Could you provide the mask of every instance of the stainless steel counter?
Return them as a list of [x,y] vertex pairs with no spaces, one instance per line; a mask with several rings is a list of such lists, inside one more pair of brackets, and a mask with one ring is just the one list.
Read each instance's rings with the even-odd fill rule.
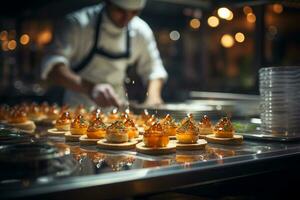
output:
[[77,199],[120,198],[170,190],[193,185],[204,185],[209,183],[222,181],[239,177],[244,177],[274,171],[281,169],[287,169],[300,161],[300,143],[289,143],[267,142],[245,140],[243,144],[235,146],[225,145],[208,144],[205,150],[199,151],[178,151],[174,154],[161,156],[151,156],[138,153],[134,151],[104,151],[92,146],[81,146],[77,143],[64,143],[64,137],[50,137],[46,140],[51,140],[56,144],[70,150],[79,164],[78,171],[69,177],[56,179],[33,181],[28,181],[20,187],[2,186],[1,184],[0,191],[2,198],[28,197],[35,197],[40,199],[46,197],[51,197],[57,199],[73,198]]

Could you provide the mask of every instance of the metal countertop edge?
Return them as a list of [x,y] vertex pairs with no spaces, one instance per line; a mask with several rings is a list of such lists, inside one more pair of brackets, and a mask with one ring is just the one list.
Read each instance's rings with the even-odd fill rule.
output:
[[[28,188],[16,191],[1,191],[1,198],[21,198],[48,195],[58,198],[60,193],[63,199],[68,195],[76,196],[76,194],[81,196],[94,195],[89,198],[96,197],[106,198],[102,195],[109,193],[111,198],[142,194],[152,192],[157,192],[195,184],[203,184],[220,180],[232,179],[232,178],[268,172],[284,168],[285,166],[276,165],[276,169],[272,168],[266,169],[266,164],[274,162],[285,164],[282,160],[291,159],[300,159],[300,147],[256,154],[251,154],[212,160],[208,161],[203,161],[192,163],[188,166],[181,164],[163,167],[159,167],[142,169],[136,169],[125,171],[114,172],[103,174],[80,177],[71,177],[63,180],[59,180],[43,185],[36,187]],[[222,169],[226,169],[226,176]],[[119,191],[118,195],[115,191]],[[246,168],[240,166],[247,166]]]

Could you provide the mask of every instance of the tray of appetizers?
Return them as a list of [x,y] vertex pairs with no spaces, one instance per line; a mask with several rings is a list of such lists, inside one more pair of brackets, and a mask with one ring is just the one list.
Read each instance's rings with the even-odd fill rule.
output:
[[[76,142],[82,145],[94,145],[101,149],[110,150],[130,150],[134,149],[138,152],[146,154],[170,154],[176,152],[176,149],[191,150],[200,150],[205,148],[207,142],[223,144],[242,144],[243,136],[236,135],[231,120],[227,117],[221,117],[218,122],[214,125],[212,120],[206,115],[202,115],[198,121],[193,114],[188,112],[192,110],[185,110],[185,115],[180,119],[175,119],[170,113],[162,117],[150,113],[146,110],[139,114],[135,114],[129,110],[123,111],[114,110],[108,113],[104,113],[99,109],[90,110],[80,105],[74,108],[54,106],[43,104],[39,105],[35,104],[21,104],[9,108],[5,107],[1,107],[0,119],[9,125],[24,130],[29,130],[34,132],[37,127],[43,126],[47,127],[47,135],[64,137],[66,142]],[[202,111],[209,110],[209,107],[203,107]]]

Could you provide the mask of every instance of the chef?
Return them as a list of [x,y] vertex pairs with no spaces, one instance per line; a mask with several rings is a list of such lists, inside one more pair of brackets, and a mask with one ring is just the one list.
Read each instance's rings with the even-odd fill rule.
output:
[[72,106],[83,104],[88,107],[93,106],[100,106],[104,107],[119,106],[123,104],[127,101],[126,94],[124,87],[124,80],[126,77],[126,68],[130,65],[137,65],[137,72],[147,86],[147,96],[145,102],[148,105],[155,105],[163,103],[161,96],[161,89],[167,77],[167,73],[163,66],[152,31],[146,22],[137,16],[145,5],[147,0],[106,0],[104,3],[85,8],[67,15],[59,24],[55,29],[54,38],[47,50],[42,62],[42,79],[49,80],[58,85],[63,86],[66,90],[64,98],[64,102]]

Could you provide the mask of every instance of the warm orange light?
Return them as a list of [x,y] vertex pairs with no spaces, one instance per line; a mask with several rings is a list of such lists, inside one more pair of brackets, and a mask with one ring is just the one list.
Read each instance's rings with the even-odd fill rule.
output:
[[233,18],[233,14],[232,11],[225,7],[221,7],[223,8],[219,8],[217,11],[219,17],[223,19],[230,20],[234,19]]
[[248,15],[247,13],[247,21],[250,23],[255,23],[256,19],[256,17],[253,13],[249,13]]
[[3,41],[7,40],[8,38],[8,32],[4,30],[5,31],[1,31],[0,36],[0,40]]
[[244,14],[246,15],[253,12],[252,8],[249,6],[244,6],[243,9]]
[[20,38],[20,43],[23,45],[25,45],[29,43],[30,39],[29,35],[27,34],[23,34]]
[[219,24],[219,19],[217,17],[213,16],[212,16],[208,18],[207,22],[210,27],[217,27]]
[[239,32],[235,34],[235,40],[240,43],[242,43],[245,39],[245,37],[243,33]]
[[193,18],[195,19],[191,19],[190,22],[190,27],[194,29],[198,29],[199,28],[201,24],[199,19]]
[[17,46],[17,44],[15,40],[10,40],[7,45],[8,49],[10,50],[14,50]]
[[8,46],[8,41],[6,40],[7,41],[3,41],[2,44],[2,50],[4,51],[8,51],[9,50],[7,46]]
[[228,34],[224,34],[226,35],[223,35],[221,39],[221,43],[223,47],[228,48],[232,47],[234,44],[234,40],[232,36]]
[[50,30],[46,30],[42,32],[38,35],[37,42],[42,45],[49,43],[52,39],[52,32]]
[[278,4],[274,4],[272,7],[273,11],[278,14],[282,13],[283,11],[283,6],[282,5],[277,3]]

